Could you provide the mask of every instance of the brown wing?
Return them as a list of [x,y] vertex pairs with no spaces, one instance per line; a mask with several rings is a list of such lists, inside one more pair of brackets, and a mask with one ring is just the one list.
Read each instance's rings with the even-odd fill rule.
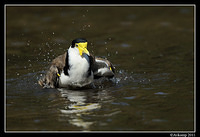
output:
[[52,61],[51,65],[53,65],[57,67],[58,69],[62,70],[63,69],[65,65],[66,53],[64,54],[59,56]]
[[58,87],[58,77],[60,76],[58,76],[63,68],[64,68],[65,65],[66,53],[64,54],[59,56],[53,60],[47,72],[42,78],[38,80],[38,83],[44,88],[54,88]]

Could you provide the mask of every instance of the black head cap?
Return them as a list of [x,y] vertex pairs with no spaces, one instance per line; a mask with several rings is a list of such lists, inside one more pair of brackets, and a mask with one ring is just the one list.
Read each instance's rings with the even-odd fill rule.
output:
[[74,39],[72,42],[72,47],[76,46],[75,45],[75,43],[86,42],[87,42],[87,40],[83,38],[76,38],[78,39]]

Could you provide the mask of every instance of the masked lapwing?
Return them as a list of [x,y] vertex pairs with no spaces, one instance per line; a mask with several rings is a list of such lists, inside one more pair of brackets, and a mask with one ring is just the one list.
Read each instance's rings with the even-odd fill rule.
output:
[[70,87],[79,88],[87,86],[93,83],[94,79],[97,79],[103,77],[111,78],[114,77],[115,69],[111,62],[104,58],[100,57],[95,57],[90,54],[87,48],[87,40],[83,38],[79,38],[72,41],[72,45],[69,48],[64,54],[59,56],[52,61],[49,68],[47,72],[38,82],[43,88],[55,88]]

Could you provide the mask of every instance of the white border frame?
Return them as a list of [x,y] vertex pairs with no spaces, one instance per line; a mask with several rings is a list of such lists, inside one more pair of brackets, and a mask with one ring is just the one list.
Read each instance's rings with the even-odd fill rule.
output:
[[[187,134],[188,136],[188,133],[196,133],[196,5],[194,4],[4,4],[4,50],[4,75],[4,119],[4,132],[7,133],[86,133],[84,132],[93,133],[163,133],[176,134],[177,137],[179,133],[180,134]],[[89,6],[98,7],[102,7],[100,6],[109,7],[119,7],[126,6],[131,7],[138,6],[136,7],[142,6],[146,6],[150,7],[153,6],[157,7],[168,6],[172,6],[176,7],[183,6],[194,7],[194,131],[6,131],[6,7],[10,7],[12,6],[16,6],[14,7],[21,6],[25,6],[30,7],[28,6],[43,7],[56,7],[54,6],[68,7],[72,6],[73,7],[91,7]]]

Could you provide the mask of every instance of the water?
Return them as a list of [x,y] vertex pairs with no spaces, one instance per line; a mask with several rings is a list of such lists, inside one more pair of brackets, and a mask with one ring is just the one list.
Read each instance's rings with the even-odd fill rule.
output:
[[[5,94],[6,100],[5,109],[6,131],[194,131],[194,61],[194,7],[102,7],[36,7],[13,7],[8,6],[6,9],[7,14],[6,19],[6,87]],[[89,43],[88,48],[90,52],[98,56],[103,56],[109,59],[113,63],[116,68],[116,77],[110,80],[100,80],[95,82],[96,87],[89,89],[72,90],[66,89],[43,89],[37,84],[37,80],[44,75],[49,63],[57,56],[64,53],[70,45],[72,40],[79,37],[86,37]]]

